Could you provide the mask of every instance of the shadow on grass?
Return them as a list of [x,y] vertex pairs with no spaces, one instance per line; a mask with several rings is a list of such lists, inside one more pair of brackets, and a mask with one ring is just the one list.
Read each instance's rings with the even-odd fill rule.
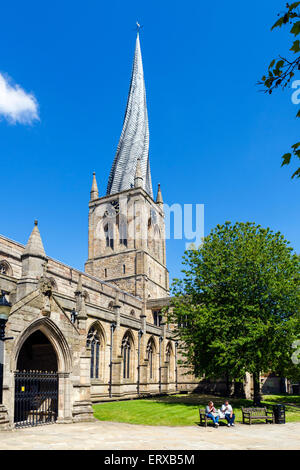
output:
[[[232,397],[230,398],[203,394],[186,394],[188,395],[178,394],[179,395],[160,396],[158,397],[144,398],[145,401],[150,400],[148,401],[169,404],[178,404],[190,406],[206,406],[209,401],[213,401],[216,407],[224,403],[226,399],[236,408],[247,407],[254,407],[253,400]],[[299,405],[300,407],[300,396],[296,395],[264,395],[261,403],[261,407],[274,404]]]
[[300,406],[300,396],[298,395],[290,395],[286,394],[284,395],[264,395],[263,400],[263,401],[267,403],[278,404],[288,404]]
[[[177,395],[154,397],[150,398],[146,398],[145,401],[150,400],[148,401],[169,405],[181,405],[197,407],[205,407],[209,401],[213,401],[215,406],[216,407],[220,407],[224,402],[228,398],[218,396],[208,395],[191,394],[189,395]],[[253,406],[253,401],[251,400],[235,398],[229,398],[229,402],[236,408],[246,407],[249,406]]]

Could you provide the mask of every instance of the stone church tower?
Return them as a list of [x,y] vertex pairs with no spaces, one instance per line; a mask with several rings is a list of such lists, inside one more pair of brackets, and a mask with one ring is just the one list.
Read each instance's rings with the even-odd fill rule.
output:
[[122,131],[116,154],[109,177],[106,196],[99,198],[96,177],[94,173],[89,206],[89,244],[88,259],[85,265],[86,272],[116,285],[128,292],[145,300],[154,298],[162,298],[168,296],[169,284],[168,270],[166,266],[165,229],[162,194],[159,185],[155,201],[153,196],[149,158],[149,132],[144,77],[139,35],[137,34],[131,81]]

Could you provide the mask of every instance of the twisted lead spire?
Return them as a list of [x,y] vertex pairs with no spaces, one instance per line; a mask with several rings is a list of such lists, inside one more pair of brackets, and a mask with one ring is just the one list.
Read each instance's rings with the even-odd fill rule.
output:
[[138,30],[137,34],[131,81],[122,132],[120,138],[115,157],[110,174],[107,189],[107,195],[114,194],[134,187],[134,182],[138,158],[140,161],[141,170],[143,181],[143,187],[150,196],[153,197],[150,169],[149,156],[149,133],[148,118],[142,58]]

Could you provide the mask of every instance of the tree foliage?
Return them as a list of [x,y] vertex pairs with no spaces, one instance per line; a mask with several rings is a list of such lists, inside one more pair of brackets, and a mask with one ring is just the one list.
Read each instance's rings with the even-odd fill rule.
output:
[[[271,61],[267,71],[258,83],[264,87],[265,91],[270,94],[276,89],[279,88],[285,89],[290,83],[294,76],[296,71],[300,69],[300,41],[298,37],[300,33],[300,1],[286,4],[286,9],[282,14],[278,14],[279,18],[272,27],[271,30],[287,26],[291,26],[290,33],[292,36],[292,43],[290,49],[290,56],[286,57],[279,56]],[[291,146],[291,150],[282,156],[282,166],[290,163],[293,156],[300,159],[300,141]],[[292,174],[292,178],[296,177],[300,179],[300,167]],[[297,113],[296,117],[300,118],[300,109]]]
[[280,232],[276,233],[253,223],[227,223],[212,230],[199,249],[186,251],[183,258],[183,279],[174,281],[173,288],[172,308],[169,314],[169,320],[176,324],[176,335],[180,340],[185,364],[191,365],[196,376],[213,378],[225,376],[233,380],[242,380],[247,372],[257,375],[262,372],[277,371],[283,374],[300,369],[291,362],[293,351],[292,344],[300,333],[299,315],[300,297],[300,260]]

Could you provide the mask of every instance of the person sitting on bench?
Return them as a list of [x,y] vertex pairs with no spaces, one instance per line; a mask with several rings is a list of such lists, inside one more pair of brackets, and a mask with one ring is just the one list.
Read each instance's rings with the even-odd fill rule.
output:
[[233,426],[234,426],[235,414],[233,413],[233,409],[231,405],[229,403],[227,399],[223,405],[222,404],[221,410],[225,415],[225,417],[228,423],[228,427]]
[[206,407],[206,415],[207,417],[212,419],[215,427],[218,427],[219,425],[219,415],[214,406],[213,402],[211,401],[210,400],[208,404]]

